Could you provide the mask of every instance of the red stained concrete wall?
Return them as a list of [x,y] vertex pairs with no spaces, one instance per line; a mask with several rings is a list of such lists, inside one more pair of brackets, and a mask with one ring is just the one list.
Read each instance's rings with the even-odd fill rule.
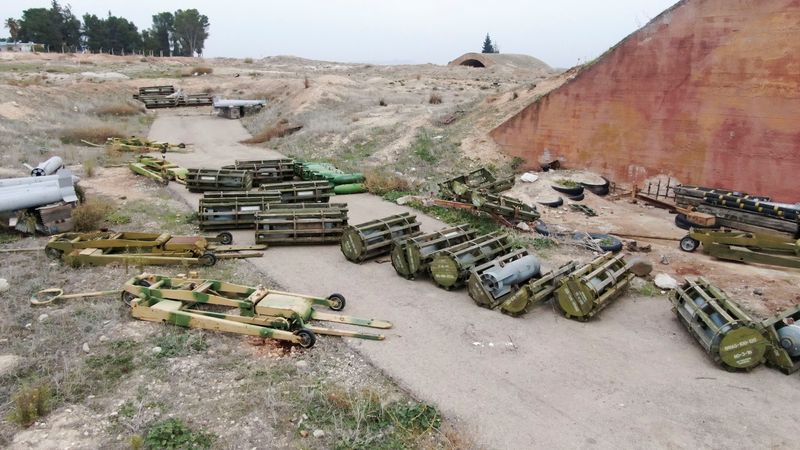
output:
[[510,155],[524,158],[528,167],[536,167],[546,159],[561,159],[565,168],[590,168],[618,181],[637,183],[657,174],[668,174],[684,183],[729,188],[766,195],[781,201],[800,201],[800,0],[685,0],[666,11],[613,48],[567,83],[546,95],[492,131],[491,136]]

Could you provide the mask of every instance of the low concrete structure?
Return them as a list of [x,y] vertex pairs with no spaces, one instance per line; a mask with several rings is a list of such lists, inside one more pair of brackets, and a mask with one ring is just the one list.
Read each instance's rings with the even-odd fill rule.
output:
[[553,71],[551,67],[542,61],[532,56],[520,54],[482,53],[467,53],[448,63],[448,66],[464,66],[480,68],[487,68],[495,66],[502,66],[514,69],[522,69],[546,71]]

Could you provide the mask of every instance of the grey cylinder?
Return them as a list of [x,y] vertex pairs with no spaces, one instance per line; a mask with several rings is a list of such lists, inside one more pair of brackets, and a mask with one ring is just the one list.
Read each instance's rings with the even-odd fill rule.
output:
[[31,170],[31,176],[38,177],[55,174],[54,173],[64,166],[63,160],[58,156],[54,156],[41,163],[36,167]]
[[800,326],[793,324],[782,327],[777,331],[780,341],[781,347],[783,347],[792,358],[800,356]]
[[62,201],[69,203],[79,201],[73,184],[78,180],[70,172],[65,170],[57,175],[53,175],[37,177],[0,180],[0,211],[13,211],[28,208],[41,206]]
[[534,255],[528,255],[511,262],[503,266],[485,271],[481,276],[482,283],[492,294],[494,298],[498,298],[510,292],[512,286],[526,281],[540,273],[540,263]]

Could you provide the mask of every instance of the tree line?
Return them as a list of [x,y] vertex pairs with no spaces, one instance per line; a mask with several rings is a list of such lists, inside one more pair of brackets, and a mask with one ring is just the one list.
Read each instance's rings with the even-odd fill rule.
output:
[[179,9],[174,12],[161,12],[152,16],[153,23],[151,27],[140,32],[132,22],[122,17],[113,16],[109,10],[107,17],[99,17],[93,14],[83,14],[82,21],[73,14],[69,5],[63,6],[53,0],[50,8],[32,8],[24,10],[20,19],[8,18],[4,24],[8,30],[12,41],[32,42],[43,45],[49,51],[72,52],[83,51],[113,53],[119,54],[136,53],[149,54],[157,56],[187,56],[202,55],[210,24],[207,16],[200,14],[197,9]]

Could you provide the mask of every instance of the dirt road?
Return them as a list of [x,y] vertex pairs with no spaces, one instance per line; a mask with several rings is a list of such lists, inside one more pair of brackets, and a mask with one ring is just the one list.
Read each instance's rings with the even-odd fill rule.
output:
[[[465,291],[445,292],[426,280],[408,281],[396,275],[390,263],[370,261],[358,266],[345,260],[337,246],[307,247],[275,247],[251,262],[288,290],[318,294],[340,292],[348,298],[347,313],[391,320],[395,325],[383,343],[351,339],[349,343],[400,384],[425,401],[435,403],[445,414],[460,419],[478,444],[491,448],[514,449],[551,446],[564,447],[729,447],[736,448],[791,447],[800,414],[791,405],[800,401],[798,375],[788,376],[762,366],[751,373],[729,373],[714,366],[676,320],[665,297],[639,298],[627,294],[590,323],[580,323],[560,318],[547,304],[518,319],[476,307]],[[239,158],[279,157],[277,153],[236,143],[247,135],[238,121],[206,116],[180,115],[173,111],[160,113],[150,132],[150,139],[193,142],[194,152],[169,156],[180,165],[217,167]],[[362,194],[336,198],[349,204],[351,224],[408,210],[373,196]],[[172,188],[195,209],[198,197],[176,184]],[[431,231],[445,224],[422,215],[423,230]],[[252,243],[253,231],[235,232],[237,243]]]

